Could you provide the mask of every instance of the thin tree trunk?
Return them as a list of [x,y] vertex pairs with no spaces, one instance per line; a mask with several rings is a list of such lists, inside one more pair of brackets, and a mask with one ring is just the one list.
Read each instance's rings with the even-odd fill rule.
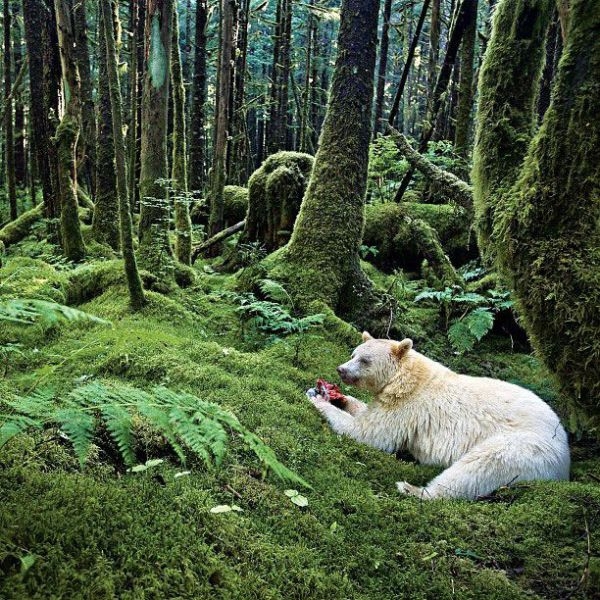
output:
[[138,47],[140,43],[139,28],[139,8],[140,0],[130,0],[131,39],[129,100],[130,104],[130,119],[128,133],[128,181],[129,205],[132,213],[136,204],[136,189],[137,191],[136,179],[137,167],[139,163],[139,147],[138,143],[139,135],[139,123],[138,118],[140,82],[138,64]]
[[78,211],[77,188],[77,145],[80,133],[82,120],[81,111],[80,80],[74,50],[76,42],[73,20],[72,9],[69,0],[55,0],[57,27],[66,103],[62,119],[56,130],[55,140],[58,156],[59,191],[61,208],[61,240],[65,257],[74,262],[81,261],[85,255],[85,247],[81,233]]
[[5,86],[4,86],[6,110],[4,116],[5,140],[5,165],[6,187],[11,220],[17,219],[18,211],[16,193],[13,121],[12,74],[11,58],[12,54],[11,39],[11,13],[9,0],[4,0],[3,10],[4,26],[4,72]]
[[[219,77],[215,124],[215,137],[211,183],[209,233],[212,237],[223,228],[223,189],[225,185],[225,163],[227,151],[227,141],[229,125],[228,107],[230,102],[231,86],[231,64],[233,53],[233,0],[221,0],[221,31],[219,65]],[[216,246],[211,249],[213,256],[218,253],[220,247]]]
[[190,132],[190,150],[189,181],[190,189],[196,191],[202,190],[205,184],[206,142],[204,129],[205,125],[205,110],[207,78],[206,43],[206,31],[208,12],[207,0],[197,0],[196,9],[196,35],[194,65],[194,73],[192,85],[192,93],[193,99]]
[[430,28],[429,58],[427,87],[428,89],[428,111],[430,102],[433,96],[436,81],[437,65],[439,53],[440,33],[440,18],[441,0],[432,0]]
[[382,121],[386,78],[388,57],[389,39],[389,30],[391,14],[392,0],[385,0],[383,15],[383,23],[379,57],[379,61],[375,107],[374,128],[374,135],[382,130]]
[[113,15],[109,3],[104,0],[99,0],[104,24],[104,34],[110,95],[113,117],[113,132],[117,181],[119,202],[119,211],[121,235],[121,244],[123,253],[125,270],[130,296],[131,307],[135,310],[141,309],[146,302],[137,266],[133,245],[133,230],[127,190],[127,179],[125,167],[125,147],[122,133],[123,129],[122,105],[117,60],[116,47],[112,22]]
[[403,96],[404,90],[412,64],[415,52],[420,36],[430,2],[430,0],[424,0],[416,30],[413,36],[401,77],[388,118],[388,123],[393,126],[394,125],[400,104],[400,101]]
[[[443,64],[438,76],[434,92],[431,110],[428,114],[421,133],[418,151],[422,153],[426,150],[434,131],[437,118],[444,99],[444,93],[447,89],[452,71],[467,22],[466,17],[470,8],[476,0],[461,0],[450,34]],[[395,201],[400,202],[414,174],[414,169],[412,166],[404,177],[395,196]]]
[[[114,30],[112,12],[114,5],[114,0],[98,0],[99,23],[98,66],[98,113],[96,165],[96,182],[94,215],[92,225],[92,234],[97,241],[109,245],[115,250],[119,250],[120,236],[118,223],[119,205],[115,167],[115,141],[113,135],[113,113],[108,72],[105,29],[107,25]],[[102,6],[104,2],[109,3],[111,8],[111,19],[107,24],[104,20]]]
[[456,154],[466,161],[468,154],[470,135],[471,115],[473,104],[474,62],[476,41],[478,0],[475,0],[467,5],[466,24],[460,54],[460,73],[458,103],[456,124],[455,147]]
[[[309,125],[311,94],[311,74],[314,50],[314,44],[316,24],[317,20],[310,9],[308,13],[307,33],[306,37],[307,41],[305,65],[305,74],[303,94],[303,103],[300,121],[299,142],[299,148],[301,152],[314,151],[311,138]],[[314,7],[315,0],[310,0],[310,7]]]
[[184,264],[190,265],[192,241],[192,227],[189,208],[187,173],[186,132],[185,123],[185,91],[183,81],[181,59],[179,44],[179,25],[177,11],[173,10],[173,32],[171,52],[171,70],[173,101],[173,137],[172,172],[171,176],[174,193],[174,204],[176,237],[175,250],[177,259]]
[[168,237],[170,213],[166,187],[160,181],[168,178],[167,157],[167,115],[169,94],[171,37],[173,4],[172,0],[148,0],[146,10],[145,36],[147,57],[145,67],[142,108],[141,135],[141,147],[140,202],[141,208],[139,228],[140,246],[140,262],[152,273],[168,280],[172,278],[172,254]]
[[[14,146],[15,168],[15,179],[16,185],[22,187],[26,185],[27,178],[25,142],[25,118],[22,91],[15,81],[15,86],[13,87],[14,103]],[[13,44],[14,60],[14,72],[19,74],[23,63],[23,59],[21,46],[22,34],[21,25],[22,19],[20,13],[20,2],[17,0],[13,0],[13,38],[16,42]]]

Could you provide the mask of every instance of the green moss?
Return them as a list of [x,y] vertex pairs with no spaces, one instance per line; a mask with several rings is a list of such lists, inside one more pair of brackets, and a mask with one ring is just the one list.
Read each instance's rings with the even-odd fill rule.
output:
[[224,186],[223,194],[224,208],[224,226],[228,227],[245,219],[248,209],[248,202],[249,192],[247,188],[232,185]]

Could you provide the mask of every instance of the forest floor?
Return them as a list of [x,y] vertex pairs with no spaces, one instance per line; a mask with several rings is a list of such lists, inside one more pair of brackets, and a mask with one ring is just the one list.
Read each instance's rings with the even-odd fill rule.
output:
[[[196,264],[197,280],[191,286],[164,294],[148,292],[149,304],[141,313],[131,314],[119,263],[99,258],[86,266],[85,286],[98,279],[94,292],[77,308],[110,321],[111,325],[70,322],[0,325],[0,398],[16,397],[47,386],[64,394],[85,381],[124,382],[145,390],[157,385],[192,393],[231,411],[274,450],[280,460],[312,485],[312,489],[283,482],[261,468],[254,457],[233,440],[219,469],[191,458],[183,467],[152,432],[142,433],[138,448],[141,458],[165,458],[161,464],[138,474],[127,472],[99,448],[83,471],[65,441],[47,432],[18,436],[0,450],[0,597],[8,599],[61,598],[188,598],[293,599],[544,598],[596,598],[600,584],[600,461],[598,449],[574,440],[572,482],[543,482],[511,486],[481,501],[424,501],[397,495],[394,482],[404,480],[421,486],[440,470],[400,459],[333,434],[303,395],[318,377],[337,382],[335,367],[346,359],[360,338],[332,319],[302,335],[273,342],[265,335],[242,328],[235,296],[221,293],[235,288],[235,276],[217,275],[205,262]],[[509,338],[489,335],[472,352],[455,354],[431,310],[405,304],[405,320],[411,321],[416,349],[462,372],[502,378],[530,388],[560,411],[559,399],[546,372],[532,355],[512,350]],[[0,295],[58,300],[87,297],[65,289],[73,270],[34,236],[9,250],[0,273]],[[297,507],[283,491],[294,486],[309,502]],[[243,510],[212,514],[214,506],[236,504]]]

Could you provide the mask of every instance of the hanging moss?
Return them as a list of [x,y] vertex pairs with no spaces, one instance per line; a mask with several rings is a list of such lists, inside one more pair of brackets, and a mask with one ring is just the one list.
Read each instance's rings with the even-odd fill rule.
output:
[[[600,5],[594,0],[576,0],[573,4],[564,53],[559,66],[551,105],[545,115],[542,126],[530,146],[516,182],[497,176],[501,166],[482,168],[493,163],[497,150],[490,151],[503,141],[502,130],[480,130],[479,166],[476,194],[486,206],[495,203],[495,210],[486,209],[494,225],[491,238],[486,227],[483,234],[493,242],[499,268],[515,292],[519,310],[534,346],[549,368],[557,374],[565,392],[590,415],[600,415],[600,181],[600,122],[595,117],[600,111]],[[549,3],[537,3],[538,12],[522,14],[515,10],[516,0],[505,0],[499,7],[491,44],[492,48],[512,42],[508,38],[535,20],[545,20]],[[511,94],[503,97],[498,85],[483,77],[482,96],[494,105],[510,106],[516,84],[511,85]],[[497,70],[498,55],[487,55],[485,72]],[[511,171],[516,179],[515,166],[510,162],[504,171]],[[507,12],[516,17],[512,22],[504,20]],[[490,113],[484,108],[484,117]]]
[[270,251],[282,246],[288,241],[302,202],[314,161],[313,157],[307,154],[294,152],[279,152],[268,157],[258,170],[253,173],[249,180],[248,199],[248,212],[245,232],[242,238],[244,242],[259,242]]

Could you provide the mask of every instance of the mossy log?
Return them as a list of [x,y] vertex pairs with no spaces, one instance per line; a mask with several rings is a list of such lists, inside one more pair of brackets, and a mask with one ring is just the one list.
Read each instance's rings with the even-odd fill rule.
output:
[[248,212],[245,231],[242,237],[244,242],[259,242],[270,252],[286,244],[289,239],[305,193],[314,161],[313,157],[307,154],[295,152],[279,152],[268,157],[261,166],[250,176],[248,195]]
[[[419,273],[423,265],[423,261],[427,261],[427,274],[432,274],[439,284],[446,285],[458,284],[461,279],[449,259],[437,233],[438,228],[447,233],[454,226],[461,239],[466,242],[468,233],[464,221],[464,210],[455,218],[457,208],[447,205],[429,205],[412,203],[406,204],[387,203],[376,205],[368,205],[366,209],[366,218],[363,244],[377,248],[377,254],[368,260],[385,272],[392,272],[396,269]],[[456,227],[456,223],[462,221],[463,227]]]
[[[565,48],[559,66],[551,103],[539,130],[526,151],[525,158],[514,155],[523,145],[531,128],[531,103],[535,98],[535,85],[527,83],[529,103],[523,110],[513,105],[527,94],[518,84],[520,80],[519,63],[505,49],[526,49],[539,60],[526,68],[529,74],[539,75],[543,61],[543,36],[535,40],[535,47],[522,41],[523,34],[545,28],[553,3],[543,0],[526,3],[515,0],[504,0],[497,8],[490,47],[482,70],[475,189],[479,215],[479,234],[490,246],[500,271],[514,291],[519,310],[534,347],[550,369],[556,373],[563,389],[571,399],[589,415],[600,418],[600,178],[600,120],[590,117],[600,113],[600,4],[595,0],[575,0],[572,4]],[[508,144],[514,144],[509,154],[503,154]],[[499,120],[497,114],[508,115]]]
[[415,150],[412,147],[404,135],[392,127],[388,127],[391,136],[400,151],[410,164],[428,178],[430,182],[439,186],[443,189],[449,200],[470,211],[472,210],[473,202],[473,191],[471,186],[455,175],[439,167]]
[[[228,185],[224,187],[223,194],[224,227],[227,228],[245,219],[248,209],[248,199],[249,193],[248,188],[232,185]],[[192,224],[208,224],[208,209],[204,201],[199,201],[191,208],[190,213]]]
[[204,252],[213,246],[230,237],[244,228],[245,224],[245,220],[243,220],[223,230],[197,246],[193,250],[191,254],[191,259],[192,263]]
[[32,226],[44,217],[44,205],[40,204],[34,208],[21,214],[16,220],[10,222],[0,229],[0,242],[7,247],[20,241],[29,234]]

